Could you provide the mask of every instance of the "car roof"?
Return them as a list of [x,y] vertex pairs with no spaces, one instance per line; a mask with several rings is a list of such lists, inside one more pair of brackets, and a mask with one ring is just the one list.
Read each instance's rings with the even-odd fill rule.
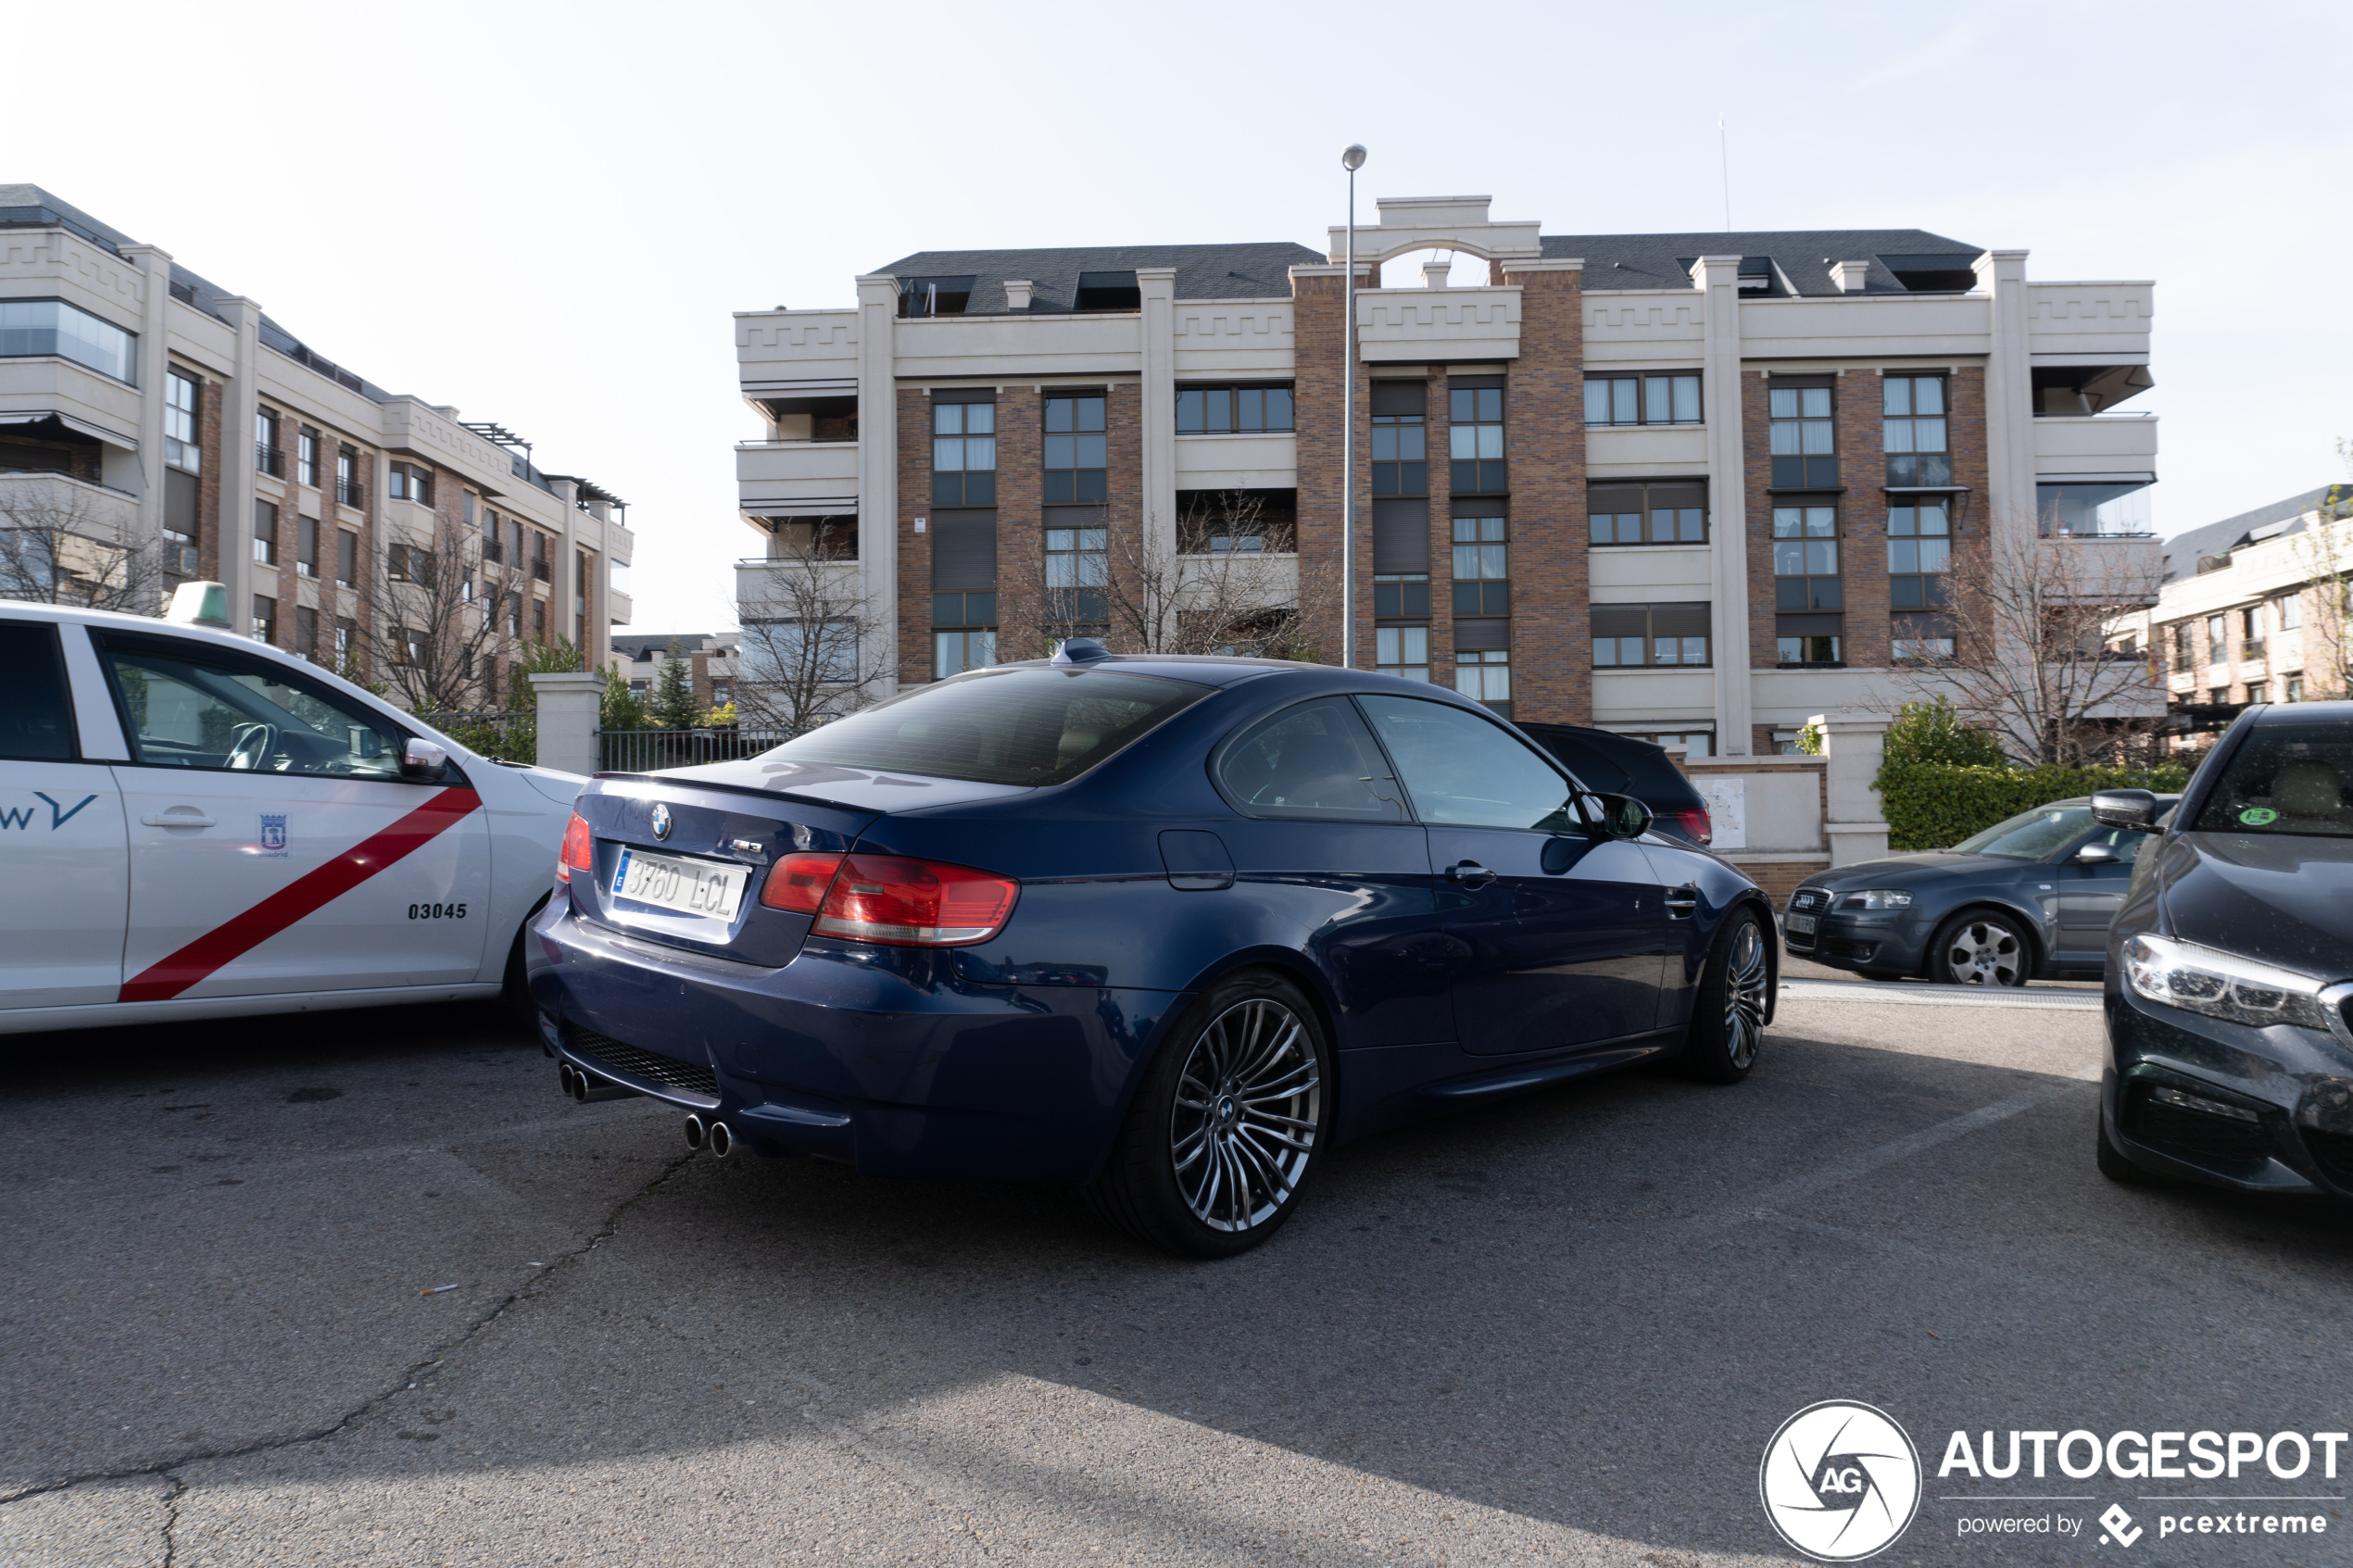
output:
[[2285,704],[2270,704],[2254,709],[2251,715],[2252,721],[2259,724],[2308,722],[2316,720],[2353,723],[2353,700],[2318,700]]
[[1269,677],[1290,676],[1310,678],[1314,684],[1354,691],[1387,692],[1440,700],[1485,711],[1482,706],[1436,684],[1322,663],[1236,656],[1112,653],[1080,661],[1059,662],[1050,659],[1010,661],[954,677],[957,681],[1012,669],[1066,671],[1112,668],[1224,689]]

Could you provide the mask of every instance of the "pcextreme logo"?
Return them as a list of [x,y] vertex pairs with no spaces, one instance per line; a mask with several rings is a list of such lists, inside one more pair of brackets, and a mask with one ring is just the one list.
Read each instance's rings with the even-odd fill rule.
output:
[[1785,1421],[1766,1448],[1759,1472],[1760,1497],[1768,1518],[1786,1543],[1807,1557],[1829,1562],[1856,1562],[1877,1554],[1899,1538],[1916,1515],[1922,1493],[1922,1467],[1916,1449],[1900,1424],[1875,1406],[1831,1399],[1806,1408]]

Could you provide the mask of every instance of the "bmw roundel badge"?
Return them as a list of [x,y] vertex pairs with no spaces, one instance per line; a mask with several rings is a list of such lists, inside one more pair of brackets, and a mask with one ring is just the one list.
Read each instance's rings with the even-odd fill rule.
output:
[[659,840],[666,840],[671,834],[673,823],[672,813],[666,804],[657,803],[652,809],[650,822],[654,836]]

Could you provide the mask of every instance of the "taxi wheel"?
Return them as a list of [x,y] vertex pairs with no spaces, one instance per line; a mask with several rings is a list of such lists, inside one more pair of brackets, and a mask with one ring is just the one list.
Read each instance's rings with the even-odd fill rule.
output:
[[518,929],[504,967],[501,990],[497,1005],[509,1020],[520,1027],[530,1028],[535,1024],[536,1008],[529,994],[524,954],[524,943],[530,922],[527,917],[523,926]]
[[1176,1254],[1211,1259],[1232,1256],[1259,1245],[1289,1218],[1329,1131],[1331,1099],[1327,1047],[1316,1011],[1295,984],[1265,972],[1246,972],[1221,982],[1190,1008],[1147,1069],[1111,1156],[1086,1193],[1092,1209],[1141,1242]]

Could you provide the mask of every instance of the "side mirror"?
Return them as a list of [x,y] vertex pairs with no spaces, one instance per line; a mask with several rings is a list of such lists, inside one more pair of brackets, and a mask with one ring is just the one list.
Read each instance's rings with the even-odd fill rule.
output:
[[2082,846],[2072,858],[2077,863],[2089,865],[2116,863],[2120,858],[2112,847],[2102,844],[2093,843]]
[[1644,802],[1632,796],[1618,794],[1598,794],[1590,797],[1593,810],[1597,815],[1596,826],[1606,836],[1618,839],[1631,839],[1641,837],[1652,825],[1654,814]]
[[417,782],[430,783],[441,781],[447,771],[447,756],[445,748],[434,743],[413,737],[407,741],[400,763],[401,777]]
[[2104,826],[2152,832],[2158,804],[2153,792],[2137,789],[2114,789],[2095,792],[2092,797],[2092,813],[2095,822]]

